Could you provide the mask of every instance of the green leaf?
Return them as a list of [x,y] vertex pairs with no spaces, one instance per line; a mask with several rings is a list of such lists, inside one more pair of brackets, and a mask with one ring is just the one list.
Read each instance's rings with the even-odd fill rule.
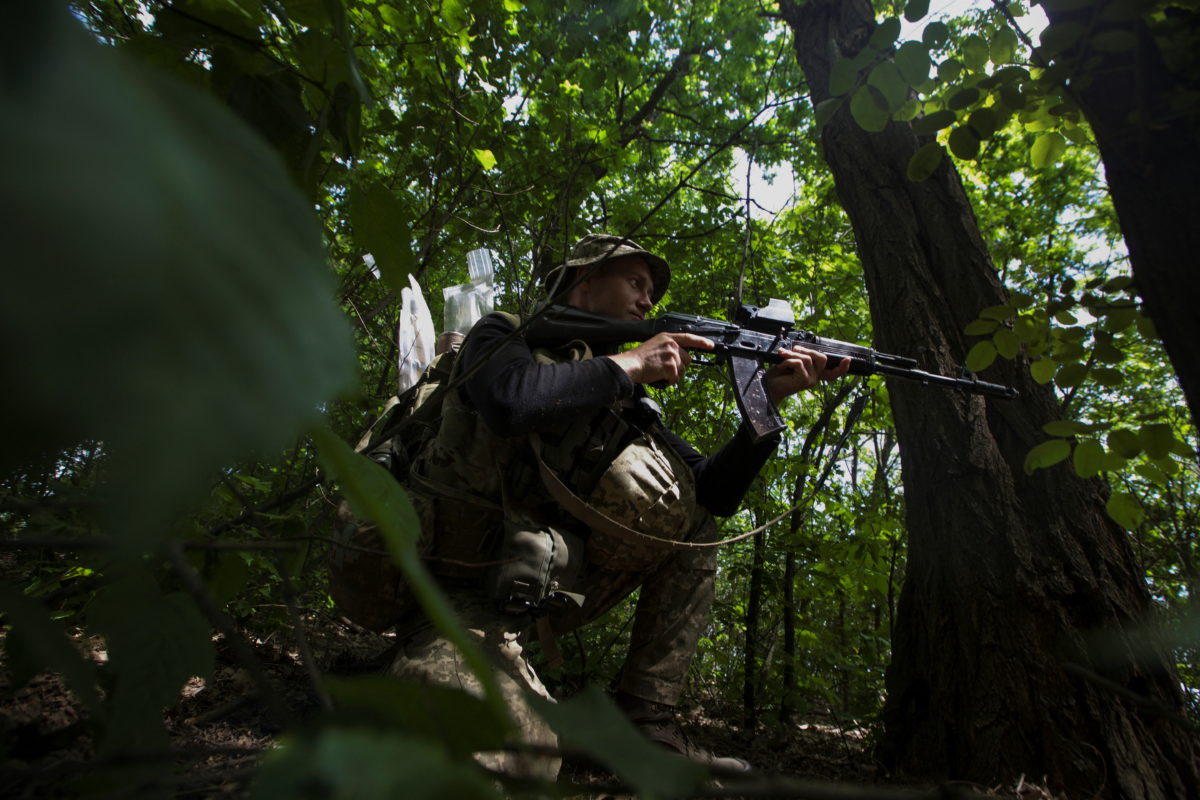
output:
[[981,144],[979,136],[968,126],[957,126],[949,133],[948,142],[951,151],[958,159],[971,160],[977,157]]
[[163,536],[172,517],[203,496],[212,474],[242,454],[283,449],[323,403],[352,382],[356,363],[349,328],[338,307],[312,203],[298,191],[277,153],[226,106],[158,70],[140,69],[119,50],[97,44],[57,2],[21,32],[27,46],[7,54],[11,79],[0,97],[0,115],[22,123],[0,127],[0,147],[11,155],[0,190],[2,206],[22,210],[0,220],[7,259],[25,266],[8,274],[0,305],[6,339],[22,343],[0,355],[0,371],[17,391],[4,392],[0,408],[6,418],[23,422],[9,431],[0,459],[0,473],[52,450],[86,439],[105,442],[109,482],[100,513],[121,539],[150,542]]
[[996,70],[993,76],[1000,85],[1013,84],[1029,80],[1030,74],[1028,70],[1022,66],[1010,65]]
[[1095,427],[1078,421],[1066,420],[1058,420],[1047,423],[1042,426],[1043,431],[1052,436],[1064,437],[1068,437],[1091,432]]
[[1043,385],[1049,383],[1054,377],[1055,373],[1059,366],[1057,362],[1052,359],[1047,357],[1043,357],[1032,363],[1030,368],[1033,379],[1038,383]]
[[1138,434],[1128,429],[1115,429],[1109,432],[1107,439],[1108,447],[1123,458],[1130,459],[1134,458],[1142,451],[1142,443]]
[[1109,367],[1096,367],[1092,369],[1092,375],[1099,384],[1108,388],[1117,388],[1125,384],[1126,380],[1126,374],[1121,370]]
[[953,83],[963,71],[963,63],[952,57],[942,62],[938,65],[937,72],[938,78],[947,83]]
[[853,62],[849,59],[841,58],[833,64],[830,74],[830,94],[835,97],[849,93],[854,87],[858,79],[858,70]]
[[979,313],[980,318],[1001,321],[1007,320],[1016,313],[1016,309],[1010,304],[997,305],[985,307]]
[[1140,314],[1139,310],[1135,308],[1109,308],[1104,311],[1103,329],[1110,333],[1118,333],[1125,330],[1136,323],[1138,315]]
[[818,131],[822,130],[829,120],[844,103],[844,98],[840,97],[833,97],[825,100],[819,103],[815,111],[815,123]]
[[993,341],[1000,356],[1006,359],[1011,359],[1015,358],[1020,348],[1020,344],[1014,332],[1008,328],[1000,328],[995,333],[993,337]]
[[901,23],[898,17],[888,17],[879,23],[872,32],[869,41],[869,47],[878,52],[890,47],[896,40],[901,30]]
[[151,749],[162,745],[167,740],[161,717],[162,708],[175,702],[184,683],[191,677],[211,678],[215,656],[208,623],[189,596],[179,592],[163,595],[149,572],[139,566],[100,591],[88,606],[88,626],[91,631],[103,634],[108,646],[110,668],[115,674],[114,686],[106,703],[110,711],[101,750],[104,754]]
[[923,181],[933,173],[941,162],[944,152],[940,143],[932,141],[921,146],[911,158],[907,166],[906,173],[909,180],[916,182]]
[[1141,524],[1145,517],[1145,511],[1137,500],[1131,495],[1124,493],[1113,493],[1106,503],[1106,509],[1110,517],[1122,527],[1129,530],[1135,529]]
[[370,180],[351,186],[349,193],[349,209],[356,244],[373,256],[382,276],[394,290],[398,291],[409,286],[408,276],[416,265],[410,237],[410,215],[404,203],[388,188],[376,180]]
[[237,552],[227,552],[221,554],[218,559],[217,566],[208,582],[209,588],[217,605],[222,607],[236,597],[246,586],[251,576],[250,568],[242,554]]
[[1138,437],[1143,450],[1153,459],[1161,459],[1167,457],[1172,451],[1176,438],[1170,425],[1165,423],[1151,423],[1142,427],[1138,433]]
[[1056,376],[1055,381],[1060,388],[1067,389],[1077,386],[1085,379],[1088,372],[1088,368],[1085,364],[1077,362],[1069,362],[1061,365]]
[[705,776],[705,770],[698,764],[684,760],[648,742],[616,708],[602,691],[593,686],[589,686],[565,703],[551,703],[535,696],[530,698],[536,709],[552,726],[566,749],[581,752],[594,758],[635,789],[635,796],[658,797],[687,797],[697,790]]
[[920,113],[922,105],[919,101],[914,98],[910,98],[897,110],[891,114],[892,119],[897,121],[904,122],[910,121],[915,118]]
[[982,96],[979,89],[973,87],[969,87],[958,90],[948,98],[947,103],[948,108],[955,111],[965,109],[977,102]]
[[1134,468],[1137,473],[1142,477],[1158,487],[1165,488],[1169,487],[1170,481],[1168,475],[1161,469],[1153,463],[1138,463]]
[[485,171],[490,171],[496,166],[497,160],[490,149],[474,149],[473,151],[476,158]]
[[990,335],[996,331],[999,326],[999,322],[995,320],[979,319],[968,324],[964,330],[964,334],[972,336]]
[[1097,340],[1094,350],[1097,361],[1107,364],[1120,364],[1124,359],[1124,354],[1113,342],[1109,341]]
[[1067,143],[1065,139],[1060,133],[1053,131],[1041,135],[1036,139],[1030,150],[1031,163],[1034,168],[1042,168],[1050,166],[1058,162],[1065,153],[1067,148]]
[[928,13],[929,7],[929,0],[908,0],[905,5],[904,12],[904,17],[908,22],[913,23],[924,17]]
[[41,602],[24,594],[16,586],[0,580],[0,610],[8,627],[5,643],[6,664],[13,688],[21,688],[37,675],[47,671],[60,673],[75,696],[92,714],[99,710],[95,669],[83,658],[62,627],[52,620]]
[[979,372],[991,365],[994,361],[997,355],[997,351],[993,342],[989,340],[985,340],[975,344],[968,353],[965,361],[965,365],[967,369],[973,372]]
[[440,0],[441,16],[444,21],[443,26],[448,32],[455,33],[469,27],[471,20],[471,13],[460,0]]
[[972,71],[981,71],[986,65],[990,56],[990,51],[987,41],[977,34],[970,34],[963,39],[961,47],[962,59],[966,67]]
[[1077,442],[1073,454],[1073,466],[1076,474],[1085,479],[1095,477],[1103,471],[1105,464],[1105,452],[1102,446],[1095,440],[1089,439]]
[[1044,57],[1051,57],[1073,46],[1081,40],[1087,31],[1081,23],[1071,21],[1052,24],[1043,29],[1039,37],[1040,45],[1039,50]]
[[943,22],[939,21],[935,21],[928,24],[925,28],[922,35],[922,42],[931,49],[938,48],[945,44],[949,40],[950,32],[948,26]]
[[1025,96],[1017,86],[1001,85],[998,90],[1001,103],[1007,108],[1015,111],[1019,111],[1026,108],[1028,104]]
[[254,781],[250,796],[255,800],[277,800],[281,798],[325,797],[364,800],[384,800],[388,798],[452,798],[466,800],[500,800],[503,796],[498,787],[470,758],[453,758],[441,747],[427,739],[386,730],[328,725],[318,728],[313,738],[285,737],[280,746],[269,753]]
[[991,137],[1000,126],[1000,120],[994,108],[987,107],[977,109],[970,114],[967,122],[970,127],[981,140],[985,140]]
[[1018,44],[1018,39],[1015,33],[1008,27],[1001,27],[995,34],[989,44],[989,57],[993,64],[1003,64],[1011,61],[1015,55]]
[[1035,470],[1052,466],[1066,459],[1071,453],[1071,444],[1064,439],[1054,439],[1042,443],[1032,448],[1025,458],[1024,469],[1027,474],[1032,474]]
[[850,106],[852,116],[862,129],[871,132],[879,132],[883,130],[889,120],[889,110],[886,102],[878,90],[870,86],[860,86],[852,96]]
[[916,120],[912,124],[913,132],[920,136],[930,135],[953,124],[957,121],[957,116],[953,111],[945,110],[939,110],[926,115]]
[[895,62],[901,76],[910,86],[917,86],[928,79],[932,64],[927,46],[918,42],[909,41],[902,44],[897,51],[895,58]]
[[1022,315],[1015,319],[1013,329],[1020,342],[1027,345],[1045,341],[1046,333],[1045,326],[1031,316]]
[[908,100],[909,85],[902,77],[896,64],[892,61],[882,61],[871,70],[867,81],[868,85],[877,89],[885,102],[889,114],[899,109]]

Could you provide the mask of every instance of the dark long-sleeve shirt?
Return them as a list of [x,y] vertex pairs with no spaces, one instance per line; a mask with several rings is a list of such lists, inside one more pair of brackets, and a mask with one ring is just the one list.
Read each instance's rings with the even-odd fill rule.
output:
[[[477,324],[458,359],[469,377],[459,389],[461,398],[477,410],[484,421],[497,435],[518,436],[553,428],[590,415],[615,401],[642,396],[645,390],[633,383],[618,363],[606,357],[550,364],[536,363],[527,342],[519,336],[513,336],[514,327],[503,315],[489,314]],[[735,514],[756,475],[775,450],[779,440],[776,436],[755,445],[744,422],[735,434],[714,456],[706,457],[662,425],[663,438],[686,462],[695,476],[699,503],[717,517]]]

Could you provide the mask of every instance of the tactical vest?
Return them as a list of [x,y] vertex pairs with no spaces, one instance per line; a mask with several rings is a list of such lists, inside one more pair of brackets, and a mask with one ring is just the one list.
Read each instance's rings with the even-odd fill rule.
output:
[[[570,533],[555,546],[568,549],[573,570],[579,567],[581,546],[591,565],[619,569],[640,570],[662,555],[673,541],[688,540],[697,506],[693,472],[661,436],[656,410],[647,410],[648,398],[622,402],[533,436],[501,436],[492,431],[454,387],[440,396],[440,422],[401,477],[423,523],[419,548],[430,570],[447,584],[481,585],[489,566],[494,565],[512,524]],[[414,608],[414,601],[396,574],[387,578],[388,590],[376,597],[371,623],[359,622],[380,631]],[[586,360],[594,357],[585,343],[573,342],[561,348],[534,350],[534,360],[543,364]],[[461,364],[455,362],[448,385],[453,387]]]

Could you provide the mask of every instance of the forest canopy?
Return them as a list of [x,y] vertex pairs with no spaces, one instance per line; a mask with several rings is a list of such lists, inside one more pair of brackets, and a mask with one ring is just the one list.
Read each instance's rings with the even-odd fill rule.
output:
[[[258,681],[246,640],[273,634],[298,638],[313,618],[337,619],[325,571],[339,492],[386,528],[390,552],[441,625],[455,629],[415,553],[416,522],[403,491],[351,450],[398,389],[402,292],[418,283],[441,331],[447,290],[469,282],[468,252],[490,250],[496,308],[527,314],[539,298],[535,277],[593,230],[631,236],[673,264],[672,285],[658,309],[728,319],[736,306],[786,299],[802,329],[912,357],[928,370],[1022,386],[1021,402],[985,401],[868,376],[823,386],[785,407],[786,440],[723,535],[761,532],[720,552],[718,600],[693,670],[690,702],[726,709],[728,726],[783,725],[812,712],[897,731],[920,714],[898,701],[907,671],[892,656],[954,659],[991,641],[915,642],[903,622],[936,607],[921,586],[948,602],[1009,525],[996,517],[975,531],[942,507],[999,504],[1029,527],[992,561],[999,580],[1039,578],[1056,600],[1077,549],[1104,551],[1093,595],[1073,584],[1062,625],[1093,643],[1120,619],[1120,664],[1081,644],[1062,678],[1192,736],[1200,713],[1197,404],[1193,329],[1195,194],[1172,194],[1198,172],[1200,16],[1186,3],[1147,0],[939,3],[850,2],[445,0],[415,4],[377,0],[19,0],[0,49],[7,289],[0,300],[8,445],[0,457],[1,589],[8,695],[44,672],[60,674],[84,713],[95,762],[141,787],[169,786],[163,709],[229,650]],[[291,737],[254,783],[261,796],[291,796],[302,785],[379,795],[422,778],[429,794],[502,795],[472,764],[470,752],[503,742],[505,719],[494,698],[435,698],[441,733],[407,687],[319,673],[310,658],[315,726],[264,682],[256,691]],[[610,625],[563,644],[566,663],[544,675],[566,702],[546,714],[567,740],[609,765],[636,762],[628,743],[607,749],[581,733],[610,709],[586,688],[610,681],[629,611],[617,609]],[[654,392],[670,425],[703,452],[719,446],[739,423],[732,391],[723,372],[694,366],[681,386]],[[949,746],[894,756],[894,771],[924,780],[1014,781],[1024,757],[1069,798],[1072,768],[1023,754],[986,766]],[[616,774],[647,795],[682,795],[695,775],[629,768]],[[1090,527],[1072,539],[1035,490],[1078,494]],[[1169,789],[1129,790],[1130,766],[1097,742],[1110,796],[1169,796]],[[965,473],[985,476],[966,497],[922,490]],[[339,767],[355,751],[379,773],[370,787]],[[918,284],[933,291],[928,318],[904,315]],[[80,654],[79,638],[104,640],[104,662]],[[1126,176],[1135,157],[1148,193],[1136,196]],[[1029,659],[1032,683],[1059,656]],[[1186,785],[1187,758],[1171,756],[1174,774]],[[1092,630],[1078,614],[1090,601],[1097,607]],[[1136,737],[1170,736],[1139,722]],[[959,413],[968,428],[935,427]],[[1105,117],[1127,95],[1131,110]],[[959,601],[985,616],[981,598]]]

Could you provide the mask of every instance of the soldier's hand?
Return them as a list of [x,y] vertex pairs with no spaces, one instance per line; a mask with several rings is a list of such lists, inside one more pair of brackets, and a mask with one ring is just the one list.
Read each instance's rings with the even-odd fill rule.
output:
[[714,347],[709,339],[694,334],[682,333],[660,333],[631,349],[608,357],[618,363],[634,383],[661,385],[676,384],[692,361],[688,348],[710,350]]
[[791,349],[782,349],[778,351],[784,360],[770,368],[765,375],[765,381],[768,392],[773,402],[778,406],[786,397],[813,386],[822,381],[834,380],[845,375],[850,367],[850,359],[842,359],[838,366],[831,368],[827,367],[827,356],[822,353],[802,347]]

